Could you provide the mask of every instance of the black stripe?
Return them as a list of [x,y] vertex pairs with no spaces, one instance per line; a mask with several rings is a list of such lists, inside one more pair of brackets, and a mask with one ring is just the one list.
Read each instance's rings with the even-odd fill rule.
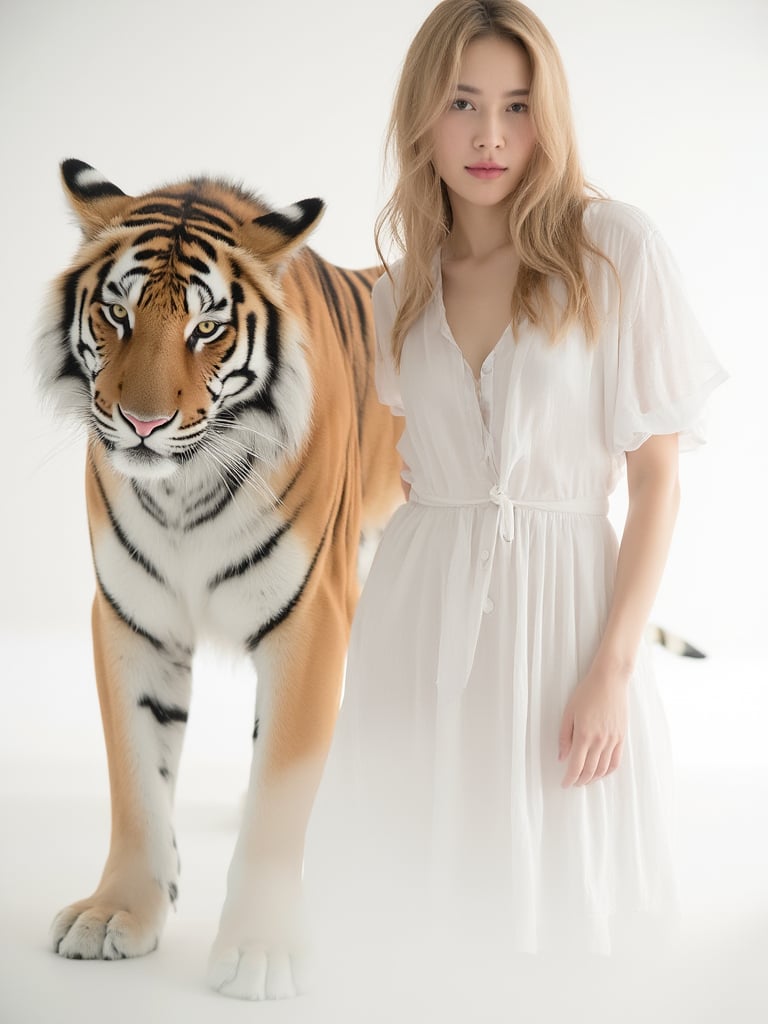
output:
[[77,300],[77,290],[82,270],[80,268],[68,274],[64,280],[63,295],[64,301],[60,326],[63,335],[67,335],[70,327],[74,320]]
[[105,588],[98,571],[95,572],[96,580],[103,596],[120,620],[136,634],[146,640],[157,650],[164,653],[166,652],[165,646],[160,640],[138,625],[121,607],[113,596]]
[[257,740],[259,732],[259,720],[260,719],[256,718],[254,728],[252,739],[255,741]]
[[283,535],[290,530],[301,508],[299,508],[291,519],[283,523],[266,541],[238,563],[229,566],[216,575],[208,584],[208,588],[211,592],[222,583],[243,575],[260,562],[267,558],[274,549]]
[[188,234],[187,239],[188,243],[195,243],[201,248],[216,262],[217,256],[215,249],[204,239],[199,236],[203,234],[230,247],[234,247],[236,243],[234,237],[229,235],[225,235],[215,229],[207,227],[201,224],[194,224],[194,231]]
[[63,309],[60,324],[60,343],[65,352],[64,358],[56,379],[60,380],[66,377],[72,377],[82,381],[88,381],[81,365],[76,358],[70,343],[70,331],[75,318],[78,285],[82,271],[78,269],[65,276],[63,287]]
[[325,544],[331,522],[336,512],[336,508],[334,507],[317,549],[313,557],[308,570],[301,584],[293,596],[276,615],[271,618],[254,634],[247,638],[246,647],[249,652],[253,652],[264,638],[284,621],[299,603],[317,563],[320,554]]
[[[139,215],[158,214],[179,219],[208,221],[227,231],[231,231],[239,221],[227,206],[200,194],[199,190],[176,192],[164,190],[157,194],[157,198],[136,209],[135,213]],[[191,183],[193,188],[208,184],[205,179],[197,179]],[[210,211],[216,210],[226,215],[229,219],[223,219]]]
[[170,226],[170,222],[159,220],[155,217],[136,217],[132,215],[121,222],[121,227],[130,228],[147,226],[151,225],[160,228],[166,228]]
[[207,275],[210,271],[209,265],[195,256],[189,255],[182,253],[177,253],[176,258],[179,263],[183,265],[188,266],[199,273],[205,274]]
[[[77,316],[78,342],[77,353],[88,370],[85,353],[89,353],[96,362],[96,354],[91,346],[84,341],[82,331],[85,307],[88,296],[88,290],[86,287],[83,291]],[[92,331],[92,324],[89,324]]]
[[[142,278],[147,277],[150,273],[149,269],[144,267],[134,267],[125,273],[120,280],[121,285],[125,288],[125,282],[135,277]],[[111,281],[109,287],[112,287]]]
[[303,465],[299,465],[297,470],[293,477],[287,485],[281,495],[278,497],[277,504],[281,506],[301,475],[303,470]]
[[[226,375],[221,381],[222,385],[227,384],[227,385],[241,377],[241,383],[237,390],[230,390],[227,396],[228,399],[236,398],[236,396],[246,390],[253,384],[256,379],[256,374],[248,368],[244,369],[234,370]],[[245,404],[236,407],[239,410],[245,408]],[[260,402],[256,407],[266,409]],[[227,354],[227,358],[235,346],[234,344]],[[257,396],[253,401],[257,403]]]
[[98,406],[92,406],[91,413],[92,426],[99,437],[107,452],[113,452],[116,446],[115,442],[110,438],[109,434],[116,435],[117,432],[112,421],[102,409]]
[[115,265],[113,260],[109,259],[103,263],[97,275],[97,284],[94,290],[94,298],[101,299],[103,295],[104,283],[107,277]]
[[167,257],[169,250],[146,248],[140,250],[134,254],[134,259],[141,262],[160,257]]
[[246,317],[246,329],[248,344],[245,365],[249,366],[252,358],[255,345],[257,320],[256,312],[250,310]]
[[[199,232],[194,233],[196,234],[188,235],[186,239],[186,244],[191,245],[197,245],[213,263],[217,263],[217,253],[214,247],[204,238],[200,237]],[[235,243],[229,240],[228,244],[232,245]],[[218,240],[222,240],[220,236],[216,236]],[[224,241],[227,242],[226,238]]]
[[354,299],[360,336],[362,344],[362,355],[356,359],[354,353],[350,353],[355,388],[357,412],[357,424],[358,442],[362,451],[364,422],[364,409],[369,379],[369,369],[373,356],[371,339],[368,327],[369,321],[360,293],[360,287],[350,272],[336,266],[336,271],[345,282],[351,292]]
[[151,496],[132,479],[131,484],[134,493],[142,508],[148,515],[166,529],[168,525],[168,520],[163,510]]
[[187,283],[197,285],[207,296],[210,303],[213,299],[213,293],[209,284],[196,274],[190,275]]
[[238,306],[244,303],[245,299],[243,288],[237,281],[232,282],[230,291],[232,308],[231,309],[231,321],[237,335],[239,328],[239,313]]
[[[211,180],[203,177],[197,177],[190,180],[191,191],[175,191],[172,187],[163,189],[157,193],[160,197],[181,202],[186,206],[195,205],[217,210],[236,220],[230,208],[223,203],[201,194],[202,190],[211,185]],[[218,182],[225,188],[229,188],[243,198],[250,198],[240,190],[225,182]]]
[[371,353],[369,343],[368,318],[364,304],[360,295],[359,287],[353,278],[351,272],[341,268],[335,268],[348,285],[353,297],[361,330],[361,334],[364,345],[366,356],[370,357]]
[[[278,308],[266,301],[265,306],[267,317],[265,348],[269,368],[266,378],[262,384],[262,391],[241,403],[230,406],[227,411],[235,418],[235,414],[250,410],[260,411],[272,416],[277,411],[272,396],[272,390],[276,382],[280,368],[280,320]],[[251,335],[249,331],[249,351],[244,365],[231,371],[222,381],[222,388],[228,380],[242,376],[245,380],[239,391],[245,390],[256,377],[248,366],[251,356]],[[250,328],[250,318],[255,315],[250,313],[248,322]],[[236,393],[230,397],[236,397],[239,392]]]
[[149,709],[159,724],[165,726],[175,723],[186,723],[188,720],[188,712],[180,707],[173,705],[164,705],[148,695],[146,695],[138,700],[138,707]]
[[329,308],[336,322],[337,330],[344,348],[348,350],[350,341],[346,325],[343,320],[342,306],[327,267],[323,260],[315,254],[315,265],[319,280]]
[[92,461],[92,469],[99,492],[105,507],[113,530],[118,540],[133,561],[143,568],[148,574],[158,582],[165,586],[167,582],[157,569],[147,560],[136,546],[127,538],[115,516],[106,495],[100,476],[96,467]]
[[156,202],[150,202],[134,210],[132,215],[144,216],[149,214],[156,215],[158,214],[166,216],[175,220],[179,218],[183,211],[177,206],[166,203]]
[[371,293],[373,286],[375,282],[371,282],[366,271],[354,270],[346,270],[345,272],[355,277],[359,281],[369,294]]
[[144,232],[137,238],[132,241],[132,246],[140,246],[149,244],[159,238],[163,238],[171,241],[173,237],[172,231],[166,226],[161,227],[155,227],[151,230]]
[[280,342],[281,324],[279,311],[272,303],[265,303],[267,317],[265,347],[265,351],[269,366],[269,370],[264,389],[254,400],[258,408],[269,413],[275,413],[275,407],[272,397],[272,390],[278,378],[281,363],[280,356]]
[[185,507],[184,512],[185,517],[192,514],[192,513],[214,501],[222,492],[224,488],[224,484],[219,480],[214,488],[207,492],[200,498],[194,502],[191,506]]
[[233,232],[233,225],[232,221],[226,221],[214,215],[208,210],[201,208],[201,204],[206,202],[196,197],[192,201],[191,205],[185,211],[185,218],[194,221],[202,221],[206,224],[211,223],[227,233]]
[[183,531],[188,532],[214,519],[232,502],[250,474],[256,456],[249,451],[243,461],[241,469],[238,473],[231,472],[227,474],[227,485],[224,495],[214,508],[203,514],[191,523],[185,523]]
[[56,379],[61,380],[67,377],[75,378],[85,385],[81,394],[88,396],[87,383],[88,379],[87,375],[83,373],[82,369],[70,349],[67,354]]

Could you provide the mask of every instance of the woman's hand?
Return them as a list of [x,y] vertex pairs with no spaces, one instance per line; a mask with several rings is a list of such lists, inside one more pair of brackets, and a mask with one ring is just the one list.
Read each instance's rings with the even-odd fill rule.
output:
[[585,785],[614,772],[619,765],[627,728],[627,688],[630,674],[628,669],[610,669],[594,664],[573,692],[565,708],[559,738],[559,761],[569,760],[562,786]]
[[573,692],[566,706],[559,738],[559,761],[569,760],[562,786],[584,785],[613,771],[618,767],[627,730],[627,692],[631,671],[666,559],[679,500],[677,434],[651,436],[637,450],[626,453],[629,506],[618,557],[611,607],[597,653],[589,671]]

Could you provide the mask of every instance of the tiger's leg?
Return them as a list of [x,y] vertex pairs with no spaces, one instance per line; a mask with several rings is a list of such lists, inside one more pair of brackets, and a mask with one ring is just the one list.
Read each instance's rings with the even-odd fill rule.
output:
[[289,619],[261,642],[255,659],[258,676],[257,724],[248,797],[242,826],[228,875],[228,886],[218,934],[211,953],[208,977],[212,987],[228,996],[256,1000],[289,997],[304,990],[306,959],[301,918],[301,885],[305,831],[330,744],[339,706],[350,609],[329,594],[320,594],[311,603],[302,601]]
[[191,650],[172,651],[153,637],[134,631],[117,614],[99,590],[93,606],[94,662],[109,766],[112,818],[110,850],[100,883],[93,895],[62,910],[52,923],[52,948],[62,956],[77,959],[118,959],[146,954],[156,948],[169,907],[177,897],[179,863],[171,820],[174,787],[186,720],[191,685]]

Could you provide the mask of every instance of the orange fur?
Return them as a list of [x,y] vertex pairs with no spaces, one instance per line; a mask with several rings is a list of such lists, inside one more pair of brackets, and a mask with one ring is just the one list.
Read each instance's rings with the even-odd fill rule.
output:
[[[130,198],[87,166],[71,160],[64,165],[65,186],[87,236],[74,264],[57,284],[58,314],[43,336],[46,387],[90,424],[86,492],[97,583],[93,617],[95,664],[108,756],[112,801],[112,842],[102,881],[93,896],[63,911],[54,924],[54,946],[67,957],[138,955],[153,948],[176,890],[175,855],[166,836],[189,691],[191,657],[200,629],[209,628],[252,652],[259,675],[259,726],[249,799],[211,967],[214,987],[234,945],[259,941],[267,951],[288,935],[299,890],[305,828],[333,732],[339,702],[345,652],[358,589],[356,566],[361,528],[380,526],[400,499],[397,423],[377,400],[373,383],[374,334],[369,293],[379,271],[342,271],[301,247],[320,213],[319,200],[273,214],[260,200],[225,183],[200,179]],[[222,511],[206,518],[208,479],[223,492]],[[253,554],[250,529],[267,552]],[[252,626],[248,617],[248,595],[255,599]],[[189,476],[200,465],[210,476]]]

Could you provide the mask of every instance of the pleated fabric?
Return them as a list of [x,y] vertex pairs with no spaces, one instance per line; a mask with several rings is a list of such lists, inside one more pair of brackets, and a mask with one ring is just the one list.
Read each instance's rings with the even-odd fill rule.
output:
[[672,259],[648,218],[623,204],[599,200],[587,210],[587,228],[619,273],[597,260],[589,273],[603,323],[599,344],[590,348],[578,328],[555,347],[537,330],[505,331],[475,380],[446,324],[437,254],[433,300],[406,337],[400,374],[392,366],[389,335],[397,301],[397,270],[374,289],[378,344],[377,383],[380,397],[407,420],[400,446],[413,488],[411,500],[395,513],[383,536],[357,609],[349,652],[344,700],[320,807],[339,830],[341,877],[360,903],[409,914],[420,908],[449,927],[493,929],[516,952],[574,948],[603,953],[657,937],[674,916],[676,887],[671,835],[673,769],[667,729],[647,649],[640,650],[629,689],[629,730],[619,771],[586,787],[561,788],[565,766],[556,759],[564,706],[596,653],[609,611],[619,543],[605,515],[608,496],[621,478],[626,454],[654,433],[680,433],[683,449],[701,443],[703,402],[725,376],[685,301]]

